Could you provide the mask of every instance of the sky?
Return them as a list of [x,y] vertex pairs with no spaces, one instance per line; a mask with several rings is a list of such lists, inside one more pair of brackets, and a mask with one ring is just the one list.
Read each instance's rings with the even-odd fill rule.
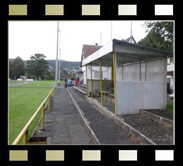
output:
[[[111,26],[111,21],[59,21],[59,28],[61,33],[59,33],[59,46],[58,46],[61,51],[58,51],[58,58],[62,60],[73,61],[80,61],[81,59],[82,48],[83,44],[95,45],[95,43],[101,44],[103,46],[107,44],[111,39],[111,28],[112,30],[112,39],[120,39],[118,40],[127,39],[131,34],[131,21],[112,21],[112,29]],[[14,59],[18,56],[25,60],[29,60],[31,55],[33,55],[36,53],[40,53],[45,55],[47,60],[56,59],[57,41],[57,21],[9,21],[8,32],[9,32],[8,36],[9,48],[8,46],[9,57]],[[142,25],[143,25],[145,21],[132,21],[132,34],[134,38],[137,42],[142,39],[146,36],[145,29]]]

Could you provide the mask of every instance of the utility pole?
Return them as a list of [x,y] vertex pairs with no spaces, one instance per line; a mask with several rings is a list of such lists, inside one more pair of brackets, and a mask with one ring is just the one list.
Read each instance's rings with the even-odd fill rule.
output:
[[57,93],[57,84],[58,76],[57,78],[58,74],[58,47],[59,33],[59,22],[57,22],[57,39],[56,52],[56,63],[55,67],[56,65],[55,70],[55,90]]
[[131,44],[132,42],[132,20],[131,22]]
[[102,32],[100,32],[100,45],[101,47],[102,39]]
[[112,39],[112,20],[111,22],[111,41]]
[[61,49],[59,49],[59,84],[60,82],[60,59]]

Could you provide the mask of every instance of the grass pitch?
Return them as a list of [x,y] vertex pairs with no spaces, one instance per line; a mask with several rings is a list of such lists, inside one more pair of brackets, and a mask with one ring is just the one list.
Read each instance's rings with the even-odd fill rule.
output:
[[[12,144],[15,139],[29,120],[46,97],[51,90],[51,88],[11,88],[10,86],[9,91],[9,111],[8,115],[9,121],[9,144]],[[41,116],[42,110],[40,110],[40,111],[36,118],[30,127],[28,132],[30,137],[36,126]],[[50,85],[51,82],[55,83],[52,81],[38,81],[41,87],[42,86]],[[31,85],[36,84],[34,85],[38,84],[35,82]],[[22,144],[23,140],[19,143]],[[22,86],[25,85],[26,84],[22,84]]]

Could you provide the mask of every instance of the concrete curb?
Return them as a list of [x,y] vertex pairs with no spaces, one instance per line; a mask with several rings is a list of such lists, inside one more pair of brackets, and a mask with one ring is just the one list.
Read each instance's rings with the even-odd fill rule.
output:
[[100,104],[99,104],[97,100],[94,99],[93,102],[91,98],[86,97],[87,101],[91,104],[96,106],[99,110],[99,111],[103,113],[110,118],[118,125],[124,130],[128,133],[129,133],[138,140],[142,143],[145,144],[157,145],[156,143],[151,140],[143,134],[141,133],[137,130],[125,122],[124,123],[124,119],[120,117],[116,117],[115,114],[110,111],[105,107],[102,108]]
[[67,88],[66,90],[67,92],[71,98],[79,112],[81,117],[83,121],[85,126],[90,134],[93,140],[96,144],[100,144],[99,140],[92,129],[89,125],[89,121],[84,117],[84,113],[83,112],[80,108],[77,103],[72,96],[68,90]]
[[140,114],[143,116],[148,117],[153,120],[159,122],[157,123],[171,126],[172,129],[173,127],[173,121],[172,121],[168,119],[155,114],[148,112],[144,110],[140,110]]
[[74,89],[78,91],[84,95],[86,95],[86,92],[85,92],[80,89],[76,87],[73,87]]

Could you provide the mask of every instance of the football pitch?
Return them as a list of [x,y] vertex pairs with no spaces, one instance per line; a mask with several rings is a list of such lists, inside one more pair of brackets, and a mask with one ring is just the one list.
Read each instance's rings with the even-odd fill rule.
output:
[[[51,90],[51,82],[53,86],[55,85],[54,80],[52,81],[38,81],[22,84],[18,83],[18,85],[16,85],[16,89],[14,86],[10,86],[9,89],[9,101],[8,122],[8,132],[9,132],[8,136],[9,140],[9,144],[12,144],[13,142],[26,124],[32,116],[43,101],[47,96]],[[29,138],[37,125],[40,119],[42,111],[40,110],[39,114],[38,114],[33,122],[29,128],[28,133]],[[21,145],[23,142],[23,138],[20,143]],[[48,87],[46,88],[41,88],[42,87]],[[36,88],[39,87],[41,87],[40,88]]]

